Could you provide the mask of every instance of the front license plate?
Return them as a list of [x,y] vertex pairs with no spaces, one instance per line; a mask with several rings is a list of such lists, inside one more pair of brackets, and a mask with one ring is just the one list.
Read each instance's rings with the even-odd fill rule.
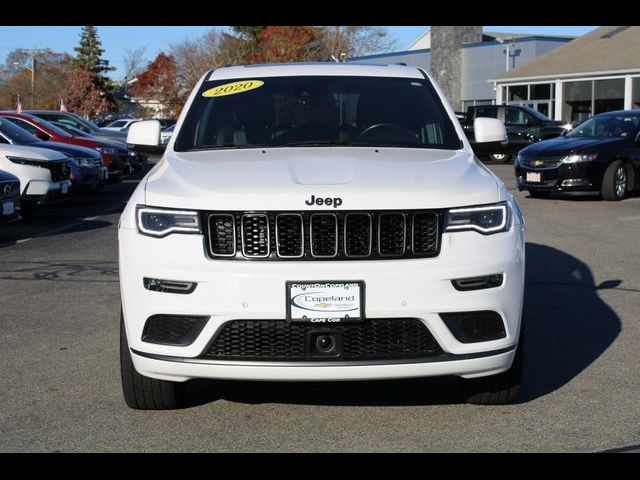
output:
[[527,172],[526,175],[526,181],[528,182],[535,183],[539,183],[542,181],[541,178],[541,174],[539,173],[531,172]]
[[324,281],[320,282],[304,281],[286,281],[287,319],[296,322],[325,323],[336,323],[348,321],[358,321],[364,319],[364,281]]
[[66,195],[68,192],[69,185],[67,183],[63,183],[61,186],[61,193],[64,195]]
[[15,211],[14,202],[12,201],[7,201],[2,203],[2,214],[5,216],[13,215]]

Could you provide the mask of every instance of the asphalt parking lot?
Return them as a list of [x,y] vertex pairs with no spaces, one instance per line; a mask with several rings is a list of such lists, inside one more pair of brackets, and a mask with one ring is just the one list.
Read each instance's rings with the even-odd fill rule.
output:
[[[527,258],[525,379],[520,403],[509,406],[486,407],[458,403],[453,379],[440,379],[342,383],[273,383],[194,381],[188,387],[189,407],[179,411],[143,412],[127,409],[121,395],[118,355],[119,297],[117,254],[117,226],[119,214],[137,181],[124,181],[79,202],[40,210],[29,223],[18,222],[0,227],[0,451],[89,451],[332,452],[549,451],[592,452],[612,450],[640,451],[640,358],[638,354],[640,335],[640,195],[617,203],[586,197],[534,199],[519,191],[514,193],[527,221]],[[491,165],[494,170],[513,188],[512,165]]]

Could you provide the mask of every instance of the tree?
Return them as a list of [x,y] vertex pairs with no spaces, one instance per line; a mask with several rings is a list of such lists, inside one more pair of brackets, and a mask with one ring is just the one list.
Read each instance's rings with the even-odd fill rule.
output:
[[161,113],[164,116],[176,116],[185,99],[187,92],[183,91],[178,84],[176,77],[176,63],[173,56],[160,52],[153,62],[149,63],[145,71],[137,76],[137,81],[131,86],[130,91],[131,95],[148,101],[153,100],[158,101],[163,106]]
[[[60,99],[63,91],[66,87],[66,79],[70,66],[71,58],[68,54],[56,52],[49,49],[38,50],[35,59],[34,94],[34,108],[41,109],[59,108]],[[30,107],[29,95],[31,91],[31,71],[27,68],[31,68],[31,52],[24,49],[17,49],[8,54],[4,65],[0,71],[0,106],[7,106],[11,109],[15,108],[16,98],[20,93],[24,108]]]
[[102,58],[104,51],[101,47],[101,43],[95,26],[84,26],[80,35],[79,45],[73,49],[78,53],[72,63],[72,67],[76,69],[81,69],[91,73],[93,77],[96,88],[103,93],[109,103],[115,105],[114,98],[115,86],[111,80],[104,75],[106,73],[116,68],[109,66],[109,61]]
[[96,76],[101,77],[105,73],[115,69],[109,66],[109,61],[101,57],[105,50],[101,48],[101,42],[98,36],[96,27],[92,26],[84,26],[80,35],[79,45],[73,49],[78,53],[73,62],[73,67],[93,72]]
[[72,111],[87,118],[94,118],[107,112],[114,107],[102,92],[96,87],[94,73],[83,69],[77,68],[70,71],[67,77],[67,86],[62,95],[65,101],[65,104],[69,111]]
[[389,38],[388,33],[385,27],[369,26],[327,26],[322,28],[323,32],[323,52],[326,57],[322,60],[327,60],[333,57],[340,59],[342,53],[347,58],[374,53],[384,53],[393,50],[396,46],[395,41]]
[[147,63],[144,58],[146,49],[145,45],[131,50],[126,48],[125,55],[123,59],[124,71],[124,81],[128,80],[134,77],[143,70],[145,63]]
[[308,61],[318,60],[323,56],[322,47],[322,30],[316,27],[304,26],[267,26],[258,33],[258,43],[256,49],[250,54],[249,58],[254,62],[270,63],[273,62],[285,62]]

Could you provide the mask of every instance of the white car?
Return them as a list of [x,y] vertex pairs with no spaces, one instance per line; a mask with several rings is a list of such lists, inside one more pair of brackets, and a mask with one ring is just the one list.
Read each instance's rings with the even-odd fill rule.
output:
[[119,132],[123,132],[127,130],[131,125],[142,120],[139,117],[134,119],[119,119],[112,122],[106,126],[101,128],[101,130],[106,130]]
[[20,181],[21,190],[20,202],[21,216],[29,216],[38,205],[49,204],[69,198],[71,185],[69,160],[67,156],[59,152],[44,148],[6,144],[0,144],[0,169],[15,175]]
[[[122,302],[121,363],[124,397],[129,407],[141,409],[179,408],[186,380],[197,378],[284,381],[321,381],[387,379],[449,375],[461,377],[467,402],[487,404],[509,403],[516,400],[522,369],[521,319],[523,306],[525,245],[523,216],[504,184],[477,160],[455,115],[438,86],[424,70],[400,65],[376,66],[333,63],[226,67],[206,72],[189,97],[161,160],[138,185],[121,217],[119,227],[119,270]],[[142,150],[157,151],[160,146],[160,125],[156,120],[132,124],[127,142]],[[483,117],[475,122],[477,142],[500,142],[507,138],[503,123]]]

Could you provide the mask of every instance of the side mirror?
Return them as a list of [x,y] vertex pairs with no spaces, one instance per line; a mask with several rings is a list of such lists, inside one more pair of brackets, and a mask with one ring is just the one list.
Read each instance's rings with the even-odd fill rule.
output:
[[491,118],[477,117],[474,121],[474,134],[476,143],[503,142],[508,139],[505,125],[501,120]]
[[166,145],[161,145],[160,136],[161,126],[159,120],[149,120],[134,123],[130,127],[127,136],[127,143],[129,148],[136,152],[156,154],[161,154],[166,150]]

